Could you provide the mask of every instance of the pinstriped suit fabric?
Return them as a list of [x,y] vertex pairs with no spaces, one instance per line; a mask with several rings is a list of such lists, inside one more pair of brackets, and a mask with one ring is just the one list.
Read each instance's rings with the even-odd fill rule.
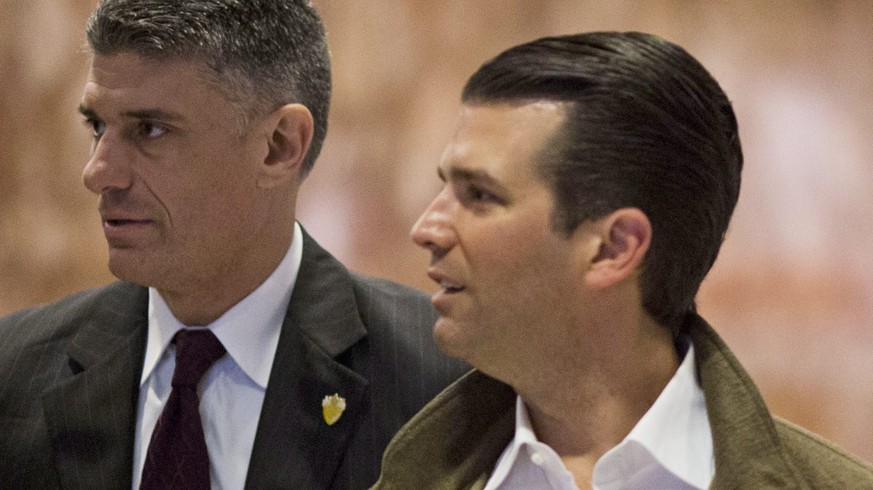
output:
[[[381,454],[394,432],[435,394],[468,368],[440,354],[432,343],[431,330],[435,315],[425,295],[395,284],[350,273],[304,232],[303,261],[283,327],[255,439],[246,488],[352,489],[367,488],[378,476]],[[130,488],[137,397],[147,329],[147,288],[126,283],[118,283],[69,297],[54,304],[20,312],[0,320],[0,488]],[[328,427],[321,415],[321,398],[336,393],[346,398],[348,407],[337,424]]]

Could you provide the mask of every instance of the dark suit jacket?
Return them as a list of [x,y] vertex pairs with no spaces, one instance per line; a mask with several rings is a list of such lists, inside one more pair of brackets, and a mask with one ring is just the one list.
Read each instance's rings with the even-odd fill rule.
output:
[[[817,436],[793,424],[770,414],[750,378],[724,343],[705,321],[696,315],[689,315],[687,326],[694,346],[699,379],[704,392],[713,440],[715,471],[711,489],[873,489],[873,468]],[[473,371],[448,388],[431,402],[396,435],[384,455],[382,475],[374,488],[382,490],[482,489],[504,449],[514,435],[516,395],[512,388],[478,371]]]
[[[247,488],[343,489],[367,487],[377,479],[382,453],[393,433],[421,407],[467,368],[437,352],[430,335],[435,315],[425,295],[392,283],[351,273],[304,233],[303,260],[283,326],[258,426],[247,481]],[[147,332],[147,288],[120,281],[103,288],[83,292],[47,306],[26,310],[0,320],[0,488],[83,488],[130,489],[137,399]],[[347,409],[335,425],[329,426],[323,421],[321,399],[336,392],[347,400]]]

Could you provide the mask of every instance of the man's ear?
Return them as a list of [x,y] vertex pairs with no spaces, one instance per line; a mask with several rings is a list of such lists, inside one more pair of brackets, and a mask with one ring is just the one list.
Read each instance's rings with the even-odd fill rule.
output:
[[292,177],[299,179],[303,163],[310,147],[314,131],[314,122],[311,112],[302,104],[295,103],[285,105],[273,112],[268,118],[268,143],[269,151],[263,163],[258,180],[258,185],[263,188],[270,188],[276,186]]
[[621,208],[598,220],[595,226],[599,233],[600,243],[597,252],[591,260],[585,281],[593,288],[600,289],[608,287],[634,275],[640,267],[651,244],[652,234],[652,226],[647,216],[640,210],[636,208]]

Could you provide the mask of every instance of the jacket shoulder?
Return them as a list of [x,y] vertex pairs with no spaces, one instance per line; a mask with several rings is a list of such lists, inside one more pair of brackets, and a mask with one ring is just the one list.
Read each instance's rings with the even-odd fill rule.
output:
[[[80,292],[51,303],[23,310],[0,319],[0,431],[4,435],[0,440],[0,488],[57,488],[54,454],[56,439],[52,438],[47,420],[46,393],[64,384],[80,371],[81,367],[69,354],[76,347],[80,347],[78,352],[88,354],[78,342],[80,333],[97,323],[121,330],[130,323],[125,316],[131,304],[141,305],[147,298],[147,289],[127,283],[116,282],[108,286]],[[101,343],[113,337],[101,336],[89,346],[109,345]],[[101,379],[111,378],[115,373],[101,373]],[[74,440],[85,435],[69,436]],[[66,400],[70,405],[83,406]]]
[[393,369],[393,373],[382,370],[378,373],[372,373],[380,382],[395,383],[399,386],[416,386],[422,391],[419,406],[409,407],[410,415],[450,383],[470,369],[468,365],[443,353],[438,349],[433,337],[433,326],[438,316],[427,295],[415,289],[383,279],[351,273],[352,282],[359,315],[367,330],[369,349],[374,358],[396,363],[403,369]]
[[354,272],[350,272],[356,293],[359,298],[372,299],[380,298],[385,300],[397,302],[418,307],[424,307],[432,312],[434,311],[430,305],[429,298],[426,294],[416,289],[389,280],[369,276]]
[[873,489],[873,467],[834,444],[805,429],[779,417],[773,417],[785,453],[798,472],[812,488],[855,488]]
[[473,369],[439,394],[399,431],[384,453],[381,476],[374,489],[409,489],[481,488],[503,450],[514,435],[516,394],[511,387]]
[[97,309],[111,309],[113,305],[125,303],[148,293],[146,288],[128,283],[116,282],[109,285],[78,292],[54,302],[25,309],[0,318],[0,353],[14,351],[13,345],[30,344],[41,344],[73,335],[84,319],[91,318]]
[[437,318],[437,314],[430,302],[429,297],[420,291],[388,280],[352,273],[351,276],[355,298],[361,319],[367,327],[369,335],[385,335],[402,338],[409,335],[416,343],[425,336],[432,344],[431,334],[433,326]]

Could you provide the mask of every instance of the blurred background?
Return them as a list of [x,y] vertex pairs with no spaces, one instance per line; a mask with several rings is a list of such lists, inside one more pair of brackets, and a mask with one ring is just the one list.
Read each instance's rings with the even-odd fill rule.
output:
[[[424,273],[428,254],[415,249],[407,237],[409,228],[440,187],[434,169],[453,126],[460,90],[467,77],[484,61],[509,46],[541,36],[592,30],[640,30],[658,34],[685,47],[713,73],[735,104],[746,161],[740,200],[724,250],[699,295],[700,310],[724,337],[760,387],[772,411],[832,439],[865,459],[873,460],[873,388],[873,151],[873,3],[865,0],[726,1],[634,0],[316,0],[328,30],[333,58],[335,87],[329,133],[322,156],[304,187],[299,218],[316,239],[354,270],[392,279],[429,291],[434,289]],[[0,315],[111,281],[94,197],[81,186],[80,174],[88,157],[89,135],[76,111],[89,59],[83,48],[83,26],[95,0],[0,0],[0,223]]]

